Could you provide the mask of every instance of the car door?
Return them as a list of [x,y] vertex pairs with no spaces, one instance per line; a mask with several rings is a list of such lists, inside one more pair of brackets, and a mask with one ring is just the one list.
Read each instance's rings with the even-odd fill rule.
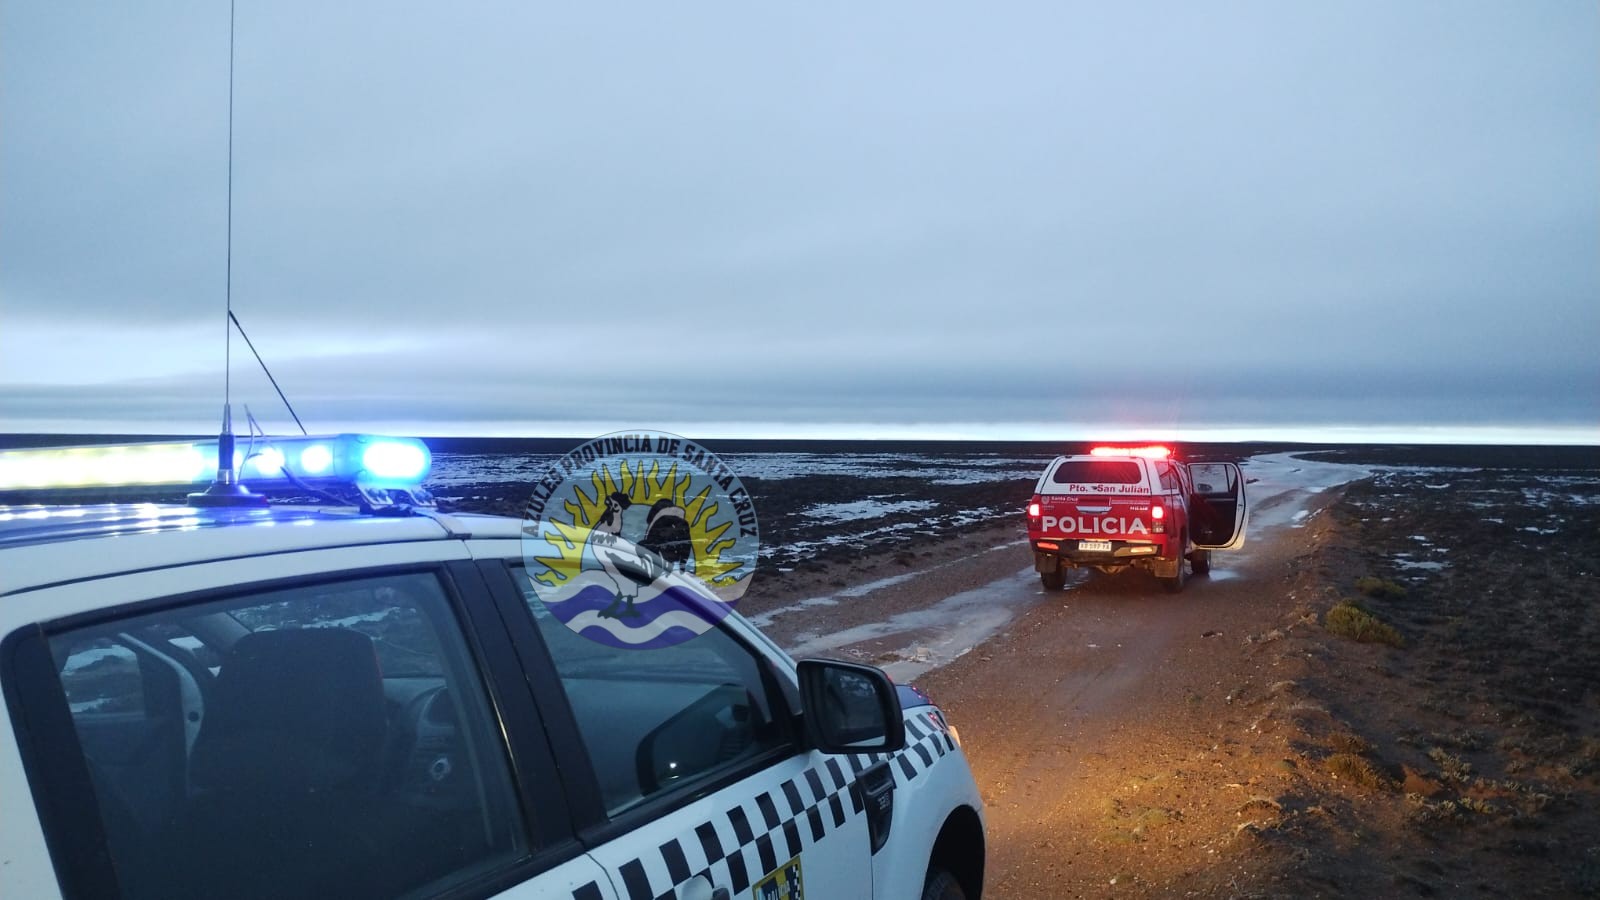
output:
[[[680,645],[652,650],[612,648],[574,633],[546,610],[517,558],[499,569],[525,616],[538,659],[524,659],[533,677],[545,683],[540,707],[548,723],[570,716],[569,739],[553,741],[568,754],[563,770],[584,773],[591,788],[584,797],[573,797],[574,816],[588,821],[579,834],[624,898],[757,898],[761,900],[798,900],[805,896],[843,899],[872,897],[871,839],[857,774],[868,769],[866,757],[837,756],[804,749],[794,713],[799,703],[793,674],[725,622]],[[520,554],[520,545],[510,541],[505,552]]]
[[[397,547],[361,547],[276,555],[97,579],[6,597],[11,610],[33,617],[0,644],[10,717],[31,788],[61,894],[68,897],[568,897],[597,900],[616,897],[609,878],[575,841],[556,769],[518,661],[476,566],[447,559],[466,552],[457,541]],[[138,735],[139,747],[117,747],[111,735]],[[28,815],[12,802],[7,818]]]
[[1240,548],[1245,540],[1248,512],[1244,478],[1239,465],[1229,462],[1196,462],[1187,464],[1191,488],[1189,499],[1191,540],[1197,548],[1209,550],[1231,550]]

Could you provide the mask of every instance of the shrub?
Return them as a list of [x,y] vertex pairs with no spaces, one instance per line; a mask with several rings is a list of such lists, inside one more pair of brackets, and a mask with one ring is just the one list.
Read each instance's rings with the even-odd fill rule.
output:
[[1378,599],[1400,599],[1405,597],[1407,592],[1404,587],[1391,580],[1370,576],[1362,576],[1355,581],[1355,588],[1364,595]]
[[1336,751],[1355,754],[1363,754],[1370,753],[1373,749],[1370,743],[1358,735],[1348,732],[1341,732],[1333,735],[1330,739],[1330,743]]
[[1441,748],[1435,747],[1428,752],[1429,757],[1439,766],[1442,777],[1448,780],[1465,783],[1471,777],[1472,769],[1471,764],[1460,757],[1452,754]]
[[1342,599],[1328,611],[1324,618],[1324,628],[1330,633],[1360,642],[1382,643],[1398,647],[1403,645],[1403,639],[1393,627],[1383,622],[1356,604]]
[[1353,753],[1335,753],[1328,758],[1326,764],[1329,771],[1340,779],[1370,790],[1388,790],[1393,784],[1368,759]]

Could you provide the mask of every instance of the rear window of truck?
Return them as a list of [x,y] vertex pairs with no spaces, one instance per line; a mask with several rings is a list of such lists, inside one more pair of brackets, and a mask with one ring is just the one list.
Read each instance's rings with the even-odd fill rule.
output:
[[1090,460],[1064,460],[1052,474],[1052,481],[1059,484],[1140,484],[1144,480],[1141,466],[1135,461],[1094,459]]

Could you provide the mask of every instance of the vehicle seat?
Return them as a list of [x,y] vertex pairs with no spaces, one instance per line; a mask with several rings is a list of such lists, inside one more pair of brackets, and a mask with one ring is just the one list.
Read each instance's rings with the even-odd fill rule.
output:
[[191,784],[198,790],[224,793],[270,789],[299,797],[337,790],[348,791],[372,786],[386,731],[384,697],[376,654],[370,638],[358,632],[339,627],[255,632],[238,640],[219,671],[210,706],[195,742],[191,763]]
[[371,638],[342,627],[262,631],[240,638],[222,664],[193,749],[190,772],[192,794],[180,831],[176,868],[190,870],[190,895],[240,897],[327,896],[354,897],[380,891],[385,813],[378,804],[377,785],[387,728],[382,680]]

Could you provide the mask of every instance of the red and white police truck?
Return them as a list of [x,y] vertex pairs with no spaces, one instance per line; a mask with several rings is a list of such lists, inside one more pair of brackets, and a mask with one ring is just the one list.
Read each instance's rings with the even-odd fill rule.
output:
[[1027,509],[1027,533],[1044,587],[1051,590],[1063,589],[1069,568],[1090,568],[1112,573],[1135,567],[1150,571],[1170,593],[1182,591],[1190,567],[1196,575],[1210,572],[1210,551],[1238,549],[1244,541],[1248,513],[1241,468],[1233,462],[1184,462],[1164,446],[1098,447],[1087,454],[1062,456],[1052,461],[1041,475]]

